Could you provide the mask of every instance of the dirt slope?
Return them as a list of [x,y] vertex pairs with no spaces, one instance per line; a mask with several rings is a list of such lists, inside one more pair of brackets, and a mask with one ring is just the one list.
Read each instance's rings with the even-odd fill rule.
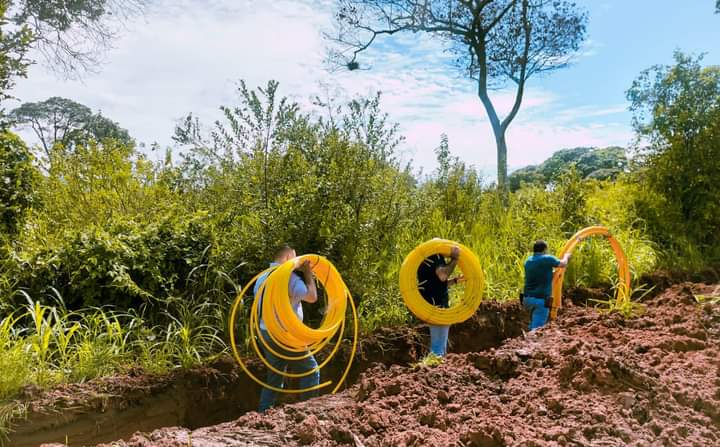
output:
[[716,294],[720,287],[686,284],[673,287],[646,302],[647,313],[630,321],[584,308],[567,309],[559,321],[531,336],[511,339],[501,347],[483,352],[449,355],[445,364],[435,368],[389,367],[380,365],[364,372],[355,386],[345,392],[275,409],[264,415],[248,413],[235,421],[195,430],[168,427],[148,434],[135,434],[130,441],[111,444],[121,446],[220,446],[275,445],[437,446],[668,445],[720,446],[720,304],[697,305],[692,293]]

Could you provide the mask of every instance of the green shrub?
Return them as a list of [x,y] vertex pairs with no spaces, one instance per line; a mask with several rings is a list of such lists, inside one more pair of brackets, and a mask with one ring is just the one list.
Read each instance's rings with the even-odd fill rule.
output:
[[25,214],[25,211],[33,205],[36,199],[35,188],[38,177],[37,169],[33,165],[33,158],[24,142],[15,134],[2,130],[0,134],[0,235],[7,234],[15,234]]
[[55,247],[27,247],[16,255],[18,260],[6,274],[15,277],[29,295],[36,297],[46,297],[55,291],[64,297],[65,303],[70,309],[92,306],[112,306],[118,309],[139,308],[184,292],[185,286],[192,269],[206,261],[214,242],[204,215],[184,217],[170,216],[149,224],[143,224],[129,221],[109,225],[104,228],[92,226],[77,230],[68,230]]

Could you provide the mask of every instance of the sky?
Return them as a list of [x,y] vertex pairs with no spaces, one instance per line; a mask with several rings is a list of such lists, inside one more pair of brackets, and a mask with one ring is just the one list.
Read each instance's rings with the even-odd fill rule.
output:
[[[64,79],[42,64],[32,65],[28,78],[19,81],[13,93],[21,102],[41,101],[52,96],[66,97],[86,105],[121,124],[139,142],[170,147],[175,123],[191,112],[209,126],[219,115],[218,106],[238,104],[237,85],[241,78],[250,86],[264,86],[271,78],[280,82],[280,93],[310,108],[313,96],[329,96],[341,101],[382,91],[382,106],[406,138],[400,152],[404,161],[412,161],[414,168],[428,172],[436,167],[434,151],[443,133],[448,135],[451,152],[492,177],[496,168],[494,138],[473,81],[462,77],[451,64],[452,58],[436,40],[417,35],[384,38],[360,60],[370,70],[329,71],[324,63],[327,45],[322,33],[332,31],[333,0],[153,0],[145,14],[128,22],[96,73],[84,73],[80,79]],[[508,162],[511,169],[541,162],[557,150],[567,147],[629,145],[634,138],[625,93],[641,71],[657,64],[671,64],[674,50],[705,55],[704,64],[720,64],[720,15],[714,14],[714,0],[578,0],[577,4],[589,13],[587,40],[571,67],[529,81],[522,109],[508,130]],[[512,91],[498,91],[492,96],[501,113],[509,110],[513,97]]]

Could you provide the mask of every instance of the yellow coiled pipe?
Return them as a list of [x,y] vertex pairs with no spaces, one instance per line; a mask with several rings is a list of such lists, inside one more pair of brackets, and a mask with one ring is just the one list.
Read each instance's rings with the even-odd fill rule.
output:
[[[331,360],[340,346],[345,327],[347,304],[351,306],[353,319],[353,339],[351,353],[344,371],[332,392],[338,391],[348,374],[357,348],[358,329],[357,312],[350,293],[341,276],[332,263],[322,256],[312,254],[297,257],[276,267],[272,267],[256,275],[242,290],[233,303],[229,320],[229,332],[231,345],[234,357],[246,374],[259,385],[277,392],[288,393],[302,393],[326,387],[333,382],[327,381],[312,387],[301,389],[288,389],[271,386],[251,373],[239,353],[235,338],[235,321],[249,287],[264,273],[270,272],[252,302],[248,327],[248,335],[254,350],[266,367],[285,377],[294,378],[307,376],[319,370]],[[314,275],[325,289],[328,301],[325,315],[318,329],[310,328],[297,318],[292,307],[288,291],[288,287],[293,271],[306,260],[310,261]],[[327,346],[336,337],[335,344],[330,354],[317,368],[299,373],[292,373],[278,370],[271,365],[265,357],[261,346],[280,358],[287,360],[300,360],[315,354]],[[298,354],[289,355],[273,350],[261,335],[259,324],[260,309],[269,336],[273,342],[285,351]],[[259,299],[262,295],[262,309],[259,308]]]
[[[624,252],[618,241],[613,237],[608,228],[601,226],[591,226],[577,232],[572,238],[568,240],[563,248],[558,255],[559,259],[563,257],[568,253],[571,253],[580,242],[592,236],[599,236],[607,238],[616,257],[618,268],[619,283],[616,292],[616,302],[619,304],[626,300],[630,299],[631,276],[629,266]],[[550,319],[556,319],[558,310],[562,303],[562,288],[565,271],[567,269],[556,269],[553,276],[552,291],[553,300],[550,315]]]
[[[440,239],[434,239],[421,244],[408,254],[401,267],[399,279],[400,285],[400,291],[404,301],[411,312],[423,321],[433,325],[450,325],[462,322],[470,318],[476,311],[480,303],[485,284],[483,272],[477,257],[470,249],[461,244],[452,241]],[[449,258],[452,246],[457,246],[460,250],[458,265],[465,278],[465,286],[464,293],[460,301],[447,309],[437,307],[427,302],[420,293],[417,280],[417,271],[423,261],[432,255],[439,254]]]

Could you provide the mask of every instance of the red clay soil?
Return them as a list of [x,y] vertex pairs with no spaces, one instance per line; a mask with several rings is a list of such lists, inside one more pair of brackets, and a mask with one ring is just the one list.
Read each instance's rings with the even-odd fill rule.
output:
[[568,307],[559,321],[528,336],[508,340],[504,345],[487,351],[448,355],[445,363],[437,367],[377,366],[364,372],[355,386],[337,395],[322,396],[311,401],[282,406],[263,415],[251,412],[232,422],[199,429],[167,428],[144,434],[139,432],[128,441],[111,445],[130,447],[285,445],[341,446],[484,446],[627,445],[644,446],[657,445],[720,446],[720,304],[697,304],[692,294],[718,294],[720,287],[689,284],[675,286],[648,300],[645,314],[627,321],[617,315],[602,314],[590,308]]

